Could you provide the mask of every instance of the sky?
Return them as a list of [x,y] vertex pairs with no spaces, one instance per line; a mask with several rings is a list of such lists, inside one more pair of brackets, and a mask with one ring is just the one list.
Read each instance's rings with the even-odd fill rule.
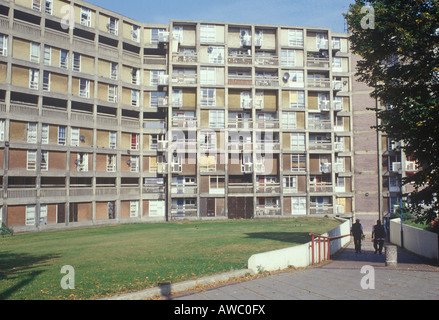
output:
[[253,24],[331,28],[333,32],[344,32],[345,24],[342,14],[347,12],[350,4],[354,2],[353,0],[224,0],[218,1],[206,0],[85,0],[87,2],[120,14],[143,23],[151,23],[168,24],[170,20],[185,20],[209,22],[245,23]]

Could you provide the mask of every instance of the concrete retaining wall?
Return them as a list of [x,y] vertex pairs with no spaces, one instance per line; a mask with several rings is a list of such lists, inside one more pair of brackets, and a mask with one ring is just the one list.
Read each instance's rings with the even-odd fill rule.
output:
[[[439,260],[439,251],[438,247],[439,245],[438,234],[410,226],[406,225],[403,225],[403,240],[404,248],[418,255],[426,258],[435,260]],[[390,221],[390,242],[396,245],[401,246],[401,220],[398,218]]]
[[[272,271],[285,269],[291,267],[306,267],[312,264],[312,249],[310,248],[311,242],[305,244],[293,247],[256,254],[250,257],[248,264],[248,268],[254,272]],[[343,221],[343,223],[329,232],[322,235],[332,237],[341,236],[350,234],[350,220],[339,219]],[[336,253],[350,241],[350,237],[346,237],[331,241],[330,246],[330,253],[331,255]],[[318,244],[315,244],[315,261],[318,261]],[[321,259],[324,260],[323,243],[320,251],[321,255]]]

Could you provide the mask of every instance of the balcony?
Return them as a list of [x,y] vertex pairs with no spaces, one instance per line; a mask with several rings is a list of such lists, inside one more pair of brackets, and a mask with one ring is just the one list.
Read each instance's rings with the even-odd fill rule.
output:
[[171,215],[177,218],[180,217],[196,217],[198,213],[197,206],[195,205],[174,205],[174,203],[171,207]]
[[166,127],[166,123],[164,120],[148,119],[148,120],[143,122],[143,128],[146,129],[165,129]]
[[343,142],[338,142],[334,143],[334,151],[337,152],[343,152],[345,151],[345,147]]
[[402,166],[401,162],[393,162],[390,166],[390,170],[391,172],[400,173],[402,170]]
[[259,119],[255,121],[255,129],[278,129],[279,127],[279,120],[275,119]]
[[345,170],[345,165],[342,163],[335,163],[334,166],[334,172],[337,173],[343,173],[347,170]]
[[320,182],[322,183],[310,183],[309,190],[310,192],[317,193],[329,193],[333,192],[333,185],[329,183],[325,182]]
[[161,194],[165,192],[165,187],[164,185],[150,184],[144,184],[142,189],[142,193],[145,194]]
[[280,141],[278,140],[257,140],[255,146],[255,150],[263,151],[269,153],[267,152],[274,151],[279,151],[280,149]]
[[338,80],[334,80],[333,83],[333,90],[337,91],[341,91],[343,88],[343,81]]
[[331,172],[332,166],[332,164],[330,163],[325,163],[320,165],[319,170],[322,173],[327,173]]
[[257,206],[255,215],[258,216],[268,216],[281,215],[281,208],[278,206],[267,206],[265,207],[258,207]]
[[251,152],[252,150],[253,144],[250,140],[250,142],[236,141],[230,141],[228,144],[228,150],[231,151],[244,151]]
[[418,169],[417,165],[415,161],[406,161],[406,171],[409,172],[416,172]]

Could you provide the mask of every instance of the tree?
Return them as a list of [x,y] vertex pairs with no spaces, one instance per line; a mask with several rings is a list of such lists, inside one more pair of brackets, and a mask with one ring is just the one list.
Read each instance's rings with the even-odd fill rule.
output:
[[416,215],[418,221],[429,223],[436,218],[439,207],[437,195],[439,190],[439,33],[439,0],[411,0],[407,1],[389,0],[363,1],[356,0],[350,7],[345,17],[351,34],[350,38],[352,51],[363,58],[358,64],[357,77],[373,89],[372,96],[384,106],[393,106],[389,108],[375,108],[379,122],[378,129],[395,141],[401,141],[403,151],[416,159],[420,170],[412,176],[404,179],[403,184],[413,183],[415,191],[407,195],[412,213]]

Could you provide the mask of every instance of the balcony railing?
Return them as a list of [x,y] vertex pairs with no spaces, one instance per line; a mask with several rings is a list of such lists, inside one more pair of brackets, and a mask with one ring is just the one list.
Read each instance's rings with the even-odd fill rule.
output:
[[270,66],[275,66],[279,65],[279,57],[277,56],[256,56],[255,60],[255,64],[259,65]]
[[228,78],[228,84],[231,85],[238,85],[251,86],[253,82],[252,80],[252,76],[250,75],[229,75]]
[[245,129],[249,129],[253,128],[253,121],[250,119],[237,119],[229,118],[228,121],[228,128]]
[[331,141],[310,141],[309,146],[309,150],[327,151],[331,151],[332,149],[332,145]]
[[308,57],[307,60],[307,66],[310,67],[325,68],[329,68],[330,63],[329,58],[322,58]]
[[332,204],[321,204],[311,203],[310,206],[310,214],[333,214],[333,212],[334,208],[333,208]]
[[264,86],[275,87],[279,86],[279,77],[276,75],[272,75],[274,76],[256,76],[256,86]]
[[253,193],[253,189],[254,187],[252,183],[229,183],[228,188],[228,192],[231,193]]
[[250,55],[229,55],[228,58],[228,63],[231,64],[242,64],[251,65],[252,63],[252,56]]
[[196,129],[197,125],[197,119],[194,117],[173,117],[172,122],[172,127],[177,128],[192,128]]
[[309,191],[312,192],[326,193],[327,192],[333,192],[333,186],[332,184],[324,183],[311,183],[309,187]]
[[329,120],[315,120],[311,119],[309,120],[308,121],[308,128],[311,130],[330,130],[331,128],[331,121]]
[[261,150],[266,152],[273,151],[279,151],[280,149],[280,141],[278,140],[257,140],[255,144],[255,149],[257,150]]
[[256,216],[265,216],[281,215],[281,208],[278,206],[272,206],[268,207],[257,207],[256,210]]
[[198,57],[196,52],[179,52],[177,53],[173,53],[173,54],[172,58],[173,62],[195,63],[198,61]]
[[254,128],[257,129],[278,129],[279,127],[279,120],[275,119],[256,119],[254,125],[255,125]]
[[280,193],[281,190],[280,185],[279,183],[273,183],[269,184],[257,184],[256,189],[256,193],[272,194],[273,193]]
[[179,186],[175,184],[171,185],[171,193],[174,195],[193,195],[197,194],[198,190],[197,186]]
[[330,88],[331,80],[328,78],[308,78],[308,86],[312,88]]
[[182,74],[178,73],[176,74],[172,74],[172,82],[175,84],[183,84],[188,85],[197,84],[197,75],[195,74]]

